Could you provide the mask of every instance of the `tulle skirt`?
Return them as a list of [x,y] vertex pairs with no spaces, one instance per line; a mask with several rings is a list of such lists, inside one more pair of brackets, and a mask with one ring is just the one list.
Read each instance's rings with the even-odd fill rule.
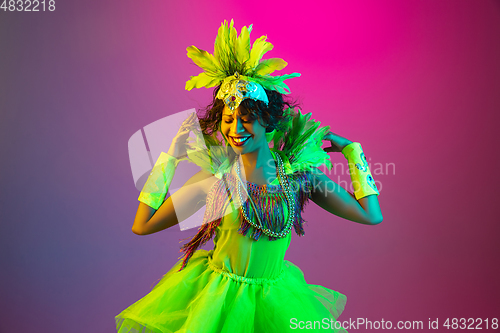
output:
[[334,323],[343,310],[346,302],[346,297],[340,293],[321,286],[307,284],[301,270],[289,261],[285,261],[284,269],[278,276],[271,278],[249,278],[233,274],[214,266],[211,262],[210,251],[197,250],[185,268],[179,272],[180,261],[161,279],[151,292],[116,316],[116,328],[119,333],[160,333],[183,332],[197,333],[294,332],[300,331],[337,332],[347,332]]

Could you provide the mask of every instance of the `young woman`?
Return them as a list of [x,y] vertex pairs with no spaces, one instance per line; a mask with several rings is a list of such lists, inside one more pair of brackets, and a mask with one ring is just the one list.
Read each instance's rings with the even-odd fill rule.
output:
[[[205,71],[188,81],[185,88],[216,87],[213,100],[200,119],[201,131],[198,142],[186,142],[190,131],[195,131],[197,117],[194,113],[184,122],[174,139],[167,154],[161,154],[139,198],[140,202],[132,229],[135,234],[145,235],[157,232],[179,223],[177,216],[190,216],[206,204],[204,222],[193,239],[183,246],[184,257],[165,275],[149,294],[116,316],[117,330],[123,332],[284,332],[300,329],[345,331],[336,320],[345,307],[345,295],[321,286],[307,284],[300,269],[283,258],[290,243],[292,227],[299,236],[304,234],[301,213],[307,200],[311,200],[329,212],[352,221],[372,225],[381,223],[382,217],[377,197],[378,193],[359,143],[354,143],[331,132],[299,111],[283,98],[287,88],[283,80],[300,75],[269,76],[276,69],[281,69],[287,65],[282,59],[261,60],[263,54],[272,48],[263,35],[250,47],[249,35],[251,28],[244,27],[238,38],[232,23],[223,22],[216,39],[214,56],[193,46],[188,48],[188,56]],[[345,191],[317,168],[321,165],[331,166],[327,152],[342,152],[349,161],[354,194]],[[191,161],[198,164],[202,170],[189,179],[183,187],[164,200],[177,164],[186,154]],[[213,237],[215,247],[209,251],[197,249]],[[331,148],[321,149],[322,139],[331,142]]]

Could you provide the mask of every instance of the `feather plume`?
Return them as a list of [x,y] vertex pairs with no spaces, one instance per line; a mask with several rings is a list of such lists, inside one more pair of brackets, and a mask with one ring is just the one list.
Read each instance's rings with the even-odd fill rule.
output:
[[245,63],[249,60],[250,56],[250,37],[249,37],[252,27],[252,25],[248,28],[244,26],[241,31],[240,35],[237,39],[236,46],[236,60],[240,63]]
[[216,61],[213,55],[212,55],[206,51],[199,49],[195,46],[191,46],[187,48],[187,56],[197,65],[205,71],[207,75],[213,76],[217,76],[219,71]]
[[287,64],[283,59],[279,58],[272,58],[261,61],[254,71],[255,75],[264,75],[273,73],[276,70],[281,70],[287,66]]
[[255,68],[259,63],[264,54],[273,49],[273,45],[270,43],[266,41],[267,37],[266,35],[259,37],[253,44],[250,54],[249,65],[251,68]]
[[206,51],[191,46],[187,48],[188,57],[205,72],[191,78],[186,84],[186,89],[190,90],[194,88],[206,87],[208,88],[216,86],[226,78],[233,75],[237,72],[242,76],[246,76],[251,81],[259,84],[269,90],[274,90],[284,94],[290,94],[290,89],[284,82],[284,80],[300,76],[299,72],[280,76],[270,76],[274,71],[282,69],[288,65],[283,59],[277,58],[273,58],[262,60],[264,54],[273,49],[273,45],[267,41],[267,36],[262,36],[254,41],[252,48],[250,45],[250,34],[252,30],[252,24],[248,27],[243,27],[239,36],[234,26],[234,21],[232,20],[228,23],[226,19],[218,29],[218,33],[215,40],[213,56]]
[[225,34],[226,36],[226,30],[227,22],[225,19],[218,31],[218,33],[215,40],[214,47],[214,56],[216,59],[220,59],[221,55],[221,51],[223,51],[226,47],[225,43],[226,39]]
[[220,83],[221,79],[220,78],[216,78],[209,76],[204,72],[203,72],[196,76],[191,76],[191,79],[186,82],[186,84],[185,89],[189,91],[190,90],[194,88],[199,88],[204,87],[208,88],[216,86]]
[[274,76],[266,75],[259,77],[252,78],[252,81],[256,82],[260,84],[265,88],[269,90],[274,90],[279,92],[283,94],[290,94],[290,89],[283,81],[287,79],[298,77],[302,74],[298,73],[293,73],[289,74],[280,76]]
[[286,128],[283,132],[276,133],[273,140],[274,147],[278,147],[281,151],[283,155],[288,157],[290,170],[289,168],[288,172],[293,173],[300,171],[310,171],[313,167],[317,167],[324,165],[331,170],[332,166],[329,154],[321,148],[324,136],[330,131],[329,126],[324,127],[320,127],[321,123],[311,119],[311,113],[304,114],[299,110],[292,109],[287,109],[287,113],[291,119],[285,124]]

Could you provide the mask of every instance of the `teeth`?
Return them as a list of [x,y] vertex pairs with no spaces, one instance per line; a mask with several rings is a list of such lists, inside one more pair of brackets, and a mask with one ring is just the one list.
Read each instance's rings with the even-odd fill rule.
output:
[[233,140],[237,143],[241,143],[247,140],[249,137],[241,138],[234,138],[233,136]]

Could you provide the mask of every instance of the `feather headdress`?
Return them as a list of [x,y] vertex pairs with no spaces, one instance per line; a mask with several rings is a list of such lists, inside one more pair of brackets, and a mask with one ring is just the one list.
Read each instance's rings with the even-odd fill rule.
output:
[[[255,91],[261,88],[278,91],[283,94],[290,94],[290,89],[283,81],[292,78],[299,77],[301,73],[295,73],[278,76],[271,76],[270,74],[287,66],[286,62],[280,58],[273,58],[262,60],[263,55],[272,49],[273,45],[266,40],[267,36],[262,36],[256,40],[251,48],[250,41],[250,34],[252,30],[252,25],[242,27],[239,37],[231,19],[231,23],[224,21],[218,31],[215,41],[213,55],[194,46],[187,47],[187,56],[204,71],[196,76],[192,76],[186,83],[185,90],[204,87],[208,88],[217,86],[223,83],[232,85],[234,89],[226,89],[225,94],[239,95],[232,98],[233,102],[238,96],[242,99],[253,98],[267,102],[267,97],[260,97],[264,91]],[[253,91],[253,84],[258,86]],[[244,84],[243,90],[241,86],[241,80]],[[240,87],[235,87],[240,82]],[[252,84],[245,86],[248,82]]]

